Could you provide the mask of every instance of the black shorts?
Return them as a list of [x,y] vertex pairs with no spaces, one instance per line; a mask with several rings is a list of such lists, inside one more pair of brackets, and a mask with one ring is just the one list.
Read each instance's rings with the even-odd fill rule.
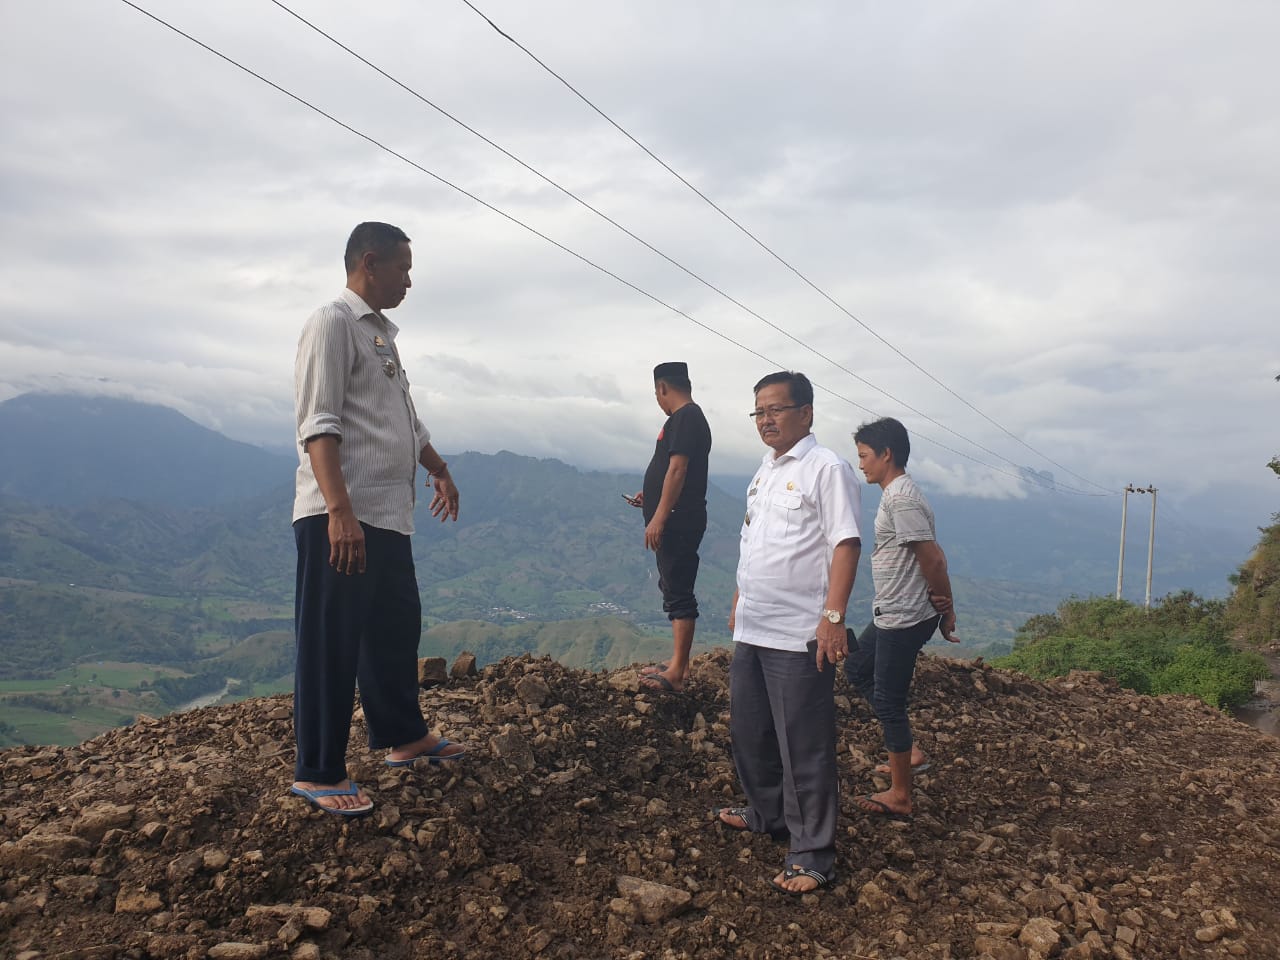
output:
[[705,533],[705,529],[685,530],[673,530],[668,528],[664,531],[656,557],[660,589],[663,595],[663,609],[669,620],[698,618],[698,607],[694,589],[699,563],[698,549]]

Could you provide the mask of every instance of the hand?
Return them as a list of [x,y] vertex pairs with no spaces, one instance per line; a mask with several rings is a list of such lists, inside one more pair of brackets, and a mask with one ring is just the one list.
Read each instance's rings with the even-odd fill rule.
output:
[[960,638],[955,634],[956,618],[954,610],[948,610],[942,616],[939,626],[939,630],[946,641],[953,643],[960,643]]
[[328,513],[328,535],[330,546],[329,564],[338,572],[349,575],[357,573],[362,574],[366,571],[366,555],[364,531],[354,514],[348,509],[340,509]]
[[645,548],[656,552],[660,546],[665,527],[665,519],[655,516],[646,527],[645,532]]
[[633,496],[622,494],[623,498],[633,507],[642,508],[644,500],[643,491],[639,491]]
[[457,520],[459,509],[459,492],[447,468],[427,481],[427,487],[434,487],[434,495],[430,505],[431,516],[438,517],[443,522],[448,519]]
[[930,592],[929,597],[930,603],[939,614],[945,614],[953,610],[953,599],[949,596]]
[[816,666],[819,672],[823,672],[825,661],[835,666],[848,655],[848,637],[845,623],[833,624],[823,616],[819,621],[815,633],[817,641]]

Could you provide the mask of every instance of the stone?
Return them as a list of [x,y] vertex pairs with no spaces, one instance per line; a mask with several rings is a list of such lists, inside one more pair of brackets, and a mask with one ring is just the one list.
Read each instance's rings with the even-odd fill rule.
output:
[[515,728],[507,727],[490,738],[490,750],[494,756],[513,766],[518,770],[526,773],[532,771],[536,764],[532,749],[526,739]]
[[1018,901],[1031,912],[1052,913],[1056,911],[1066,903],[1065,898],[1057,890],[1050,888],[1041,888],[1029,892],[1019,897]]
[[81,813],[72,826],[72,833],[93,843],[98,843],[109,830],[127,828],[132,824],[136,807],[132,805],[118,805],[110,803],[101,803],[94,805]]
[[58,878],[53,881],[55,887],[64,894],[84,902],[88,902],[96,898],[101,890],[102,882],[99,878],[88,876],[66,876]]
[[974,924],[976,932],[998,938],[1009,939],[1016,937],[1021,930],[1022,924],[1018,923],[983,921]]
[[90,844],[82,838],[71,834],[51,834],[27,835],[19,840],[0,844],[0,867],[10,868],[16,872],[23,872],[36,869],[41,863],[49,861],[60,861],[89,855]]
[[270,949],[267,945],[242,942],[225,941],[212,946],[209,950],[207,956],[213,960],[258,960],[268,955]]
[[449,678],[445,659],[440,657],[418,659],[418,683],[420,688],[427,689],[446,684]]
[[246,917],[251,919],[260,916],[265,916],[283,921],[296,920],[305,928],[318,931],[327,929],[332,919],[331,911],[323,907],[286,904],[276,904],[272,905],[250,905],[245,912]]
[[143,889],[125,888],[118,891],[115,903],[115,913],[135,914],[154,913],[164,908],[164,902],[157,892]]
[[1061,937],[1053,922],[1043,917],[1032,918],[1022,929],[1018,939],[1021,944],[1031,950],[1037,951],[1044,956],[1048,956],[1060,941]]
[[623,875],[617,878],[617,886],[620,894],[634,905],[640,919],[647,923],[660,923],[685,911],[691,903],[692,895],[685,890],[631,876]]
[[981,956],[988,956],[995,960],[1027,960],[1027,951],[1015,941],[984,935],[980,935],[974,938],[974,954]]
[[1222,938],[1226,931],[1224,926],[1220,924],[1215,924],[1197,929],[1194,934],[1197,941],[1204,943],[1212,943]]
[[868,881],[860,888],[857,900],[858,909],[873,913],[882,913],[887,912],[895,906],[895,900],[878,885],[873,881]]
[[222,870],[230,861],[230,856],[225,851],[215,848],[204,850],[201,856],[201,861],[204,868],[213,871]]
[[464,651],[457,656],[450,670],[450,676],[455,679],[465,679],[477,676],[476,658],[474,654]]
[[525,703],[540,708],[551,696],[550,688],[544,679],[536,675],[526,675],[517,682],[515,688],[517,696]]

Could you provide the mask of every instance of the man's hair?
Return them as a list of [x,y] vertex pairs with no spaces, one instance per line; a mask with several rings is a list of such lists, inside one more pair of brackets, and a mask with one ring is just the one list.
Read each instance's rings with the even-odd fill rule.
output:
[[858,427],[854,435],[855,443],[865,445],[878,454],[887,449],[891,452],[894,464],[903,470],[907,465],[910,452],[910,443],[908,433],[904,425],[896,419],[888,417],[865,423]]
[[407,243],[411,240],[400,228],[381,222],[363,222],[355,227],[347,242],[344,258],[344,265],[349,276],[360,263],[364,254],[372,252],[380,259],[389,256],[400,243]]
[[814,394],[812,385],[808,378],[802,373],[791,371],[781,371],[767,375],[753,387],[753,394],[757,393],[764,387],[776,384],[787,384],[789,395],[792,403],[800,406],[813,404]]
[[686,394],[691,394],[692,388],[692,384],[690,378],[671,375],[665,375],[655,379],[655,383],[665,383],[674,390],[679,393]]

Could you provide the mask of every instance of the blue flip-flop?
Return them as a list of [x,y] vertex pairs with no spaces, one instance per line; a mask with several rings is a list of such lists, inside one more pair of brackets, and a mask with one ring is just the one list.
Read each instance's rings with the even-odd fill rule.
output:
[[412,766],[422,759],[427,759],[430,764],[439,764],[445,761],[451,761],[462,757],[468,752],[465,748],[455,753],[447,755],[441,755],[441,751],[454,743],[446,738],[441,738],[434,747],[405,760],[395,760],[387,759],[385,762],[387,766],[399,768]]
[[311,805],[324,812],[330,814],[349,817],[356,817],[366,815],[373,810],[374,804],[370,801],[363,805],[346,808],[337,808],[324,805],[319,802],[319,798],[334,796],[358,796],[360,789],[359,784],[352,779],[349,789],[327,789],[311,790],[294,785],[290,787],[290,792],[309,801]]

